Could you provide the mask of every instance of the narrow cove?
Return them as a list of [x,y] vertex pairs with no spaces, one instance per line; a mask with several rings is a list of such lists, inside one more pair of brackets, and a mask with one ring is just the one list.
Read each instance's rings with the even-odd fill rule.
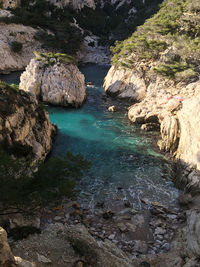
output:
[[[99,240],[109,239],[120,248],[138,258],[140,254],[166,252],[170,250],[170,244],[176,230],[179,226],[179,219],[180,213],[177,202],[179,191],[174,185],[171,178],[173,178],[172,163],[162,154],[158,151],[155,145],[157,134],[153,133],[144,133],[136,126],[130,123],[127,118],[127,108],[129,104],[117,101],[106,96],[102,87],[103,81],[109,67],[104,66],[87,65],[79,69],[85,76],[86,82],[92,82],[95,86],[87,88],[87,100],[80,109],[72,109],[52,106],[48,107],[51,122],[58,125],[58,133],[50,157],[58,156],[62,158],[68,150],[75,154],[79,153],[92,163],[91,168],[76,183],[76,196],[75,203],[63,200],[63,209],[44,212],[41,221],[41,227],[53,222],[62,221],[73,225],[80,223],[84,224],[92,236]],[[20,72],[7,75],[1,75],[1,79],[10,83],[19,83]],[[108,107],[115,104],[118,108],[117,112],[109,112]]]
[[57,124],[59,131],[52,153],[53,157],[63,155],[68,151],[83,154],[86,159],[92,162],[92,167],[78,183],[77,188],[79,189],[78,200],[87,208],[94,209],[95,205],[100,202],[104,202],[105,206],[112,209],[119,208],[119,203],[118,199],[129,200],[135,208],[141,208],[141,198],[148,198],[150,202],[157,201],[166,204],[174,204],[175,200],[178,195],[178,191],[169,179],[170,171],[170,165],[164,157],[156,151],[151,138],[139,133],[137,128],[130,124],[124,111],[119,111],[115,113],[111,113],[107,110],[108,106],[112,105],[113,101],[105,97],[102,85],[108,68],[104,66],[89,65],[81,68],[82,73],[86,76],[86,82],[93,81],[94,87],[87,87],[87,100],[81,109],[69,109],[54,107],[49,107],[50,118],[52,122]]
[[[94,83],[94,87],[87,87],[87,99],[83,106],[79,109],[70,109],[50,106],[48,107],[51,122],[57,124],[59,130],[54,145],[51,156],[63,156],[68,150],[76,154],[80,153],[88,160],[92,162],[92,167],[77,184],[78,194],[78,200],[87,208],[94,209],[95,205],[103,201],[107,208],[119,208],[119,199],[130,201],[132,206],[141,210],[141,198],[147,198],[150,202],[157,201],[165,205],[176,205],[176,199],[178,195],[178,191],[169,178],[171,174],[171,165],[164,156],[157,151],[153,142],[154,137],[143,133],[135,126],[128,121],[125,109],[119,108],[118,112],[112,113],[106,109],[113,104],[113,100],[105,96],[102,86],[104,78],[109,68],[107,66],[91,65],[87,65],[80,68],[81,72],[85,75],[86,81]],[[4,80],[5,82],[18,84],[21,72],[14,72],[7,75],[0,75],[0,79]]]

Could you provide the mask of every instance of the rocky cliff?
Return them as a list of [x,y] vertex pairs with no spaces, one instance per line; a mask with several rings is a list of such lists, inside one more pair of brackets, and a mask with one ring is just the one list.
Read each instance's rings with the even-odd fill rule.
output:
[[55,127],[50,123],[48,114],[45,110],[41,105],[37,105],[35,101],[30,97],[30,95],[22,91],[20,91],[15,87],[9,86],[1,82],[0,85],[0,142],[3,148],[4,148],[11,153],[19,157],[25,157],[31,161],[40,160],[44,160],[46,156],[50,152],[52,145],[52,140],[56,132]]
[[71,5],[74,9],[78,9],[79,10],[86,6],[91,8],[94,9],[95,9],[95,1],[93,0],[58,0],[60,1],[54,0],[47,0],[54,5],[59,8],[63,8],[67,6],[67,5]]
[[25,68],[29,63],[30,59],[34,57],[33,50],[41,50],[41,43],[34,38],[37,34],[38,30],[34,29],[31,27],[15,24],[8,24],[0,23],[0,73],[7,73],[11,71],[21,70]]
[[77,67],[74,63],[73,58],[64,54],[43,53],[38,55],[35,59],[32,59],[30,63],[27,67],[25,72],[21,75],[19,88],[23,90],[31,93],[38,98],[45,102],[56,105],[67,106],[71,106],[78,107],[82,105],[86,97],[86,91],[84,75],[80,73]]
[[8,245],[7,235],[6,231],[1,227],[0,228],[0,246],[1,250],[0,257],[0,266],[3,267],[17,267],[15,266],[22,267],[36,267],[36,265],[35,264],[22,259],[23,258],[18,257],[14,257],[14,256],[11,251],[9,244]]
[[[160,129],[161,139],[158,144],[162,150],[173,153],[176,158],[186,165],[198,170],[200,169],[199,152],[199,123],[200,106],[199,60],[199,32],[198,28],[200,24],[199,17],[199,9],[196,1],[185,1],[181,0],[175,1],[168,0],[163,3],[158,13],[148,20],[128,39],[122,42],[118,42],[112,49],[113,55],[112,62],[112,66],[105,79],[104,88],[108,94],[117,97],[127,99],[133,103],[138,102],[129,108],[128,117],[132,122],[141,124],[142,129],[149,130],[156,130]],[[198,172],[191,172],[188,167],[187,172],[188,175],[183,184],[188,184],[188,186],[199,187],[200,181]]]
[[7,8],[11,8],[11,9],[19,7],[21,3],[21,0],[2,0],[0,3],[2,3],[2,8],[7,9]]

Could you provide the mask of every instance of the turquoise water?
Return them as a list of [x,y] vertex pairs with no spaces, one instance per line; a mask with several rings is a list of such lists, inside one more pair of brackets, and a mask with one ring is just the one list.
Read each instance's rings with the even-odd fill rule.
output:
[[68,151],[75,153],[82,153],[84,157],[92,162],[92,167],[77,184],[77,189],[79,189],[78,198],[87,207],[94,208],[97,202],[104,201],[107,207],[115,208],[120,205],[116,198],[127,199],[136,207],[141,207],[140,199],[144,197],[152,201],[158,201],[164,204],[173,204],[178,193],[173,184],[167,177],[170,170],[170,165],[162,155],[156,151],[152,143],[152,139],[145,135],[140,133],[127,119],[127,114],[123,111],[119,111],[115,113],[108,112],[107,107],[113,104],[112,100],[105,98],[102,84],[108,68],[101,66],[86,66],[81,68],[82,73],[84,73],[86,80],[94,82],[95,87],[91,88],[87,88],[87,100],[81,109],[72,109],[53,107],[49,107],[50,116],[50,120],[58,125],[59,130],[52,153],[53,157],[63,155]]
[[[49,107],[50,117],[51,121],[57,124],[59,130],[55,142],[51,156],[62,156],[68,151],[75,153],[82,153],[84,157],[92,162],[92,167],[77,184],[78,194],[78,200],[86,207],[93,209],[97,202],[104,201],[107,208],[118,209],[123,206],[123,202],[118,200],[131,200],[133,207],[142,208],[141,198],[146,198],[150,201],[158,201],[164,204],[174,204],[179,192],[168,178],[170,171],[170,163],[166,161],[163,155],[157,152],[152,142],[153,138],[141,132],[128,121],[126,112],[121,110],[115,113],[111,113],[107,111],[108,106],[113,105],[113,100],[105,97],[102,86],[103,80],[109,68],[101,66],[86,66],[81,68],[86,77],[86,81],[91,81],[95,83],[95,88],[87,88],[87,100],[81,109],[71,109],[55,107]],[[8,75],[0,75],[0,79],[10,83],[19,83],[19,77],[22,72],[15,72]]]

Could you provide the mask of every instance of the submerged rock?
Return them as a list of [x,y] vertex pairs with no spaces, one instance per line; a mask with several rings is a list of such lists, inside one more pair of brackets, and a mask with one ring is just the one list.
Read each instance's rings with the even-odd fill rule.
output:
[[56,105],[78,107],[82,105],[86,97],[86,92],[84,75],[78,70],[77,66],[73,63],[73,59],[64,54],[41,54],[36,58],[31,60],[30,64],[27,67],[25,72],[21,75],[20,79],[20,83],[19,87],[23,90],[29,92],[35,96],[39,99],[40,98],[45,102]]

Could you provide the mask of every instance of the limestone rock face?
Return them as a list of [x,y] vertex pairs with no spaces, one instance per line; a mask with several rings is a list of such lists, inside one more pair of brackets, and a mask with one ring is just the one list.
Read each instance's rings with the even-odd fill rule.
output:
[[[34,57],[33,51],[35,50],[39,50],[41,49],[41,45],[39,41],[35,40],[34,36],[35,36],[37,32],[38,31],[30,27],[21,25],[13,24],[8,24],[0,23],[0,73],[7,73],[11,71],[21,70],[25,68],[28,64],[30,60],[30,59]],[[12,43],[13,42],[18,42],[22,44],[22,49],[18,52],[14,52],[11,47]]]
[[60,1],[56,0],[49,0],[50,2],[51,3],[60,8],[64,8],[66,6],[70,4],[74,9],[81,9],[86,6],[91,8],[95,9],[95,4],[94,0],[58,0]]
[[10,248],[10,247],[7,240],[7,234],[5,230],[1,227],[0,228],[0,266],[5,267],[12,267],[16,266],[15,264],[15,260]]
[[132,101],[137,101],[141,100],[145,97],[146,91],[146,86],[144,80],[142,80],[139,76],[138,72],[134,70],[125,69],[121,68],[116,68],[112,66],[109,71],[104,81],[104,85],[103,85],[106,92],[107,93],[112,96],[115,96],[122,99],[128,99]]
[[110,57],[109,48],[107,47],[99,46],[98,43],[98,39],[100,39],[96,36],[86,36],[83,41],[82,46],[81,44],[80,50],[77,55],[78,61],[85,64],[87,63],[104,64],[109,64],[110,62]]
[[179,123],[180,134],[179,145],[177,151],[177,156],[186,162],[193,165],[198,169],[200,169],[200,114],[200,95],[184,100],[183,103],[182,110],[178,111],[177,115]]
[[56,132],[56,128],[50,123],[48,114],[43,107],[37,105],[34,99],[31,98],[28,94],[23,92],[21,93],[13,89],[9,86],[4,84],[0,84],[0,143],[8,150],[20,157],[26,157],[32,161],[45,159],[46,155],[50,152],[52,145],[52,140]]
[[3,0],[3,8],[5,9],[9,8],[13,9],[19,7],[21,2],[21,0]]
[[30,63],[27,67],[25,72],[21,75],[19,87],[23,90],[31,93],[46,102],[56,105],[67,106],[71,106],[78,107],[82,105],[85,99],[86,95],[86,91],[84,75],[80,73],[76,65],[70,64],[66,64],[55,61],[52,65],[46,66],[43,60],[39,61],[32,59]]
[[148,123],[156,123],[160,124],[160,131],[162,140],[159,141],[159,146],[162,150],[167,151],[174,153],[177,159],[180,159],[184,162],[192,165],[198,169],[200,169],[200,141],[199,137],[200,127],[199,123],[200,119],[200,104],[199,85],[198,81],[195,88],[197,89],[192,97],[181,95],[177,95],[182,91],[173,91],[178,93],[173,97],[169,97],[166,91],[162,96],[158,92],[155,96],[147,94],[146,98],[143,101],[132,106],[129,109],[128,115],[130,120],[135,123],[143,124]]

